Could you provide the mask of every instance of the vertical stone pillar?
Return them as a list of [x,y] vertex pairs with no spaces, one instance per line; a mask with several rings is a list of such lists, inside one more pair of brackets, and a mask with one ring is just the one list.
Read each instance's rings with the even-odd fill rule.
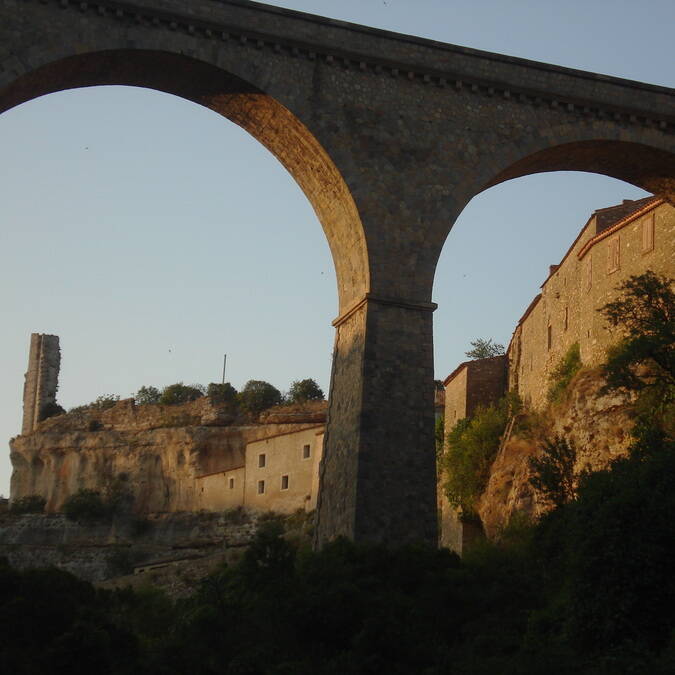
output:
[[383,543],[392,547],[411,542],[437,543],[436,482],[434,438],[434,396],[432,319],[433,303],[410,303],[367,295],[363,300],[336,320],[336,337],[326,440],[321,468],[315,545],[319,547],[341,534],[358,542]]
[[56,403],[56,396],[60,366],[60,352],[58,336],[42,334],[31,334],[28,369],[25,375],[23,398],[23,411],[22,434],[32,433],[40,419],[40,413],[44,405],[48,403]]

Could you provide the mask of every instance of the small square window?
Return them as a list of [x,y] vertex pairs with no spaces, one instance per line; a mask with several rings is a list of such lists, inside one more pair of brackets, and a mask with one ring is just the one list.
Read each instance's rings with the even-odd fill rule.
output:
[[233,478],[229,478],[229,488],[232,489],[234,488],[235,483],[235,479]]
[[259,454],[258,459],[258,468],[262,468],[266,466],[266,456],[263,452],[263,454]]
[[305,459],[310,458],[311,454],[311,448],[309,444],[305,444],[303,447],[303,451],[302,455],[303,459]]
[[264,494],[265,492],[265,481],[263,480],[259,480],[257,486],[257,493],[260,494]]
[[281,478],[281,490],[287,490],[289,487],[289,476],[287,475],[282,475]]

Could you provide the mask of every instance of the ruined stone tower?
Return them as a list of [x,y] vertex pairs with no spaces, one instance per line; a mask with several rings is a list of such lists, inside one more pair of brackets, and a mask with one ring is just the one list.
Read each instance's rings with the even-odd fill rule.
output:
[[60,366],[60,349],[58,336],[33,333],[31,337],[28,368],[25,377],[23,397],[23,414],[22,435],[32,432],[40,419],[40,412],[47,403],[56,403],[56,396]]

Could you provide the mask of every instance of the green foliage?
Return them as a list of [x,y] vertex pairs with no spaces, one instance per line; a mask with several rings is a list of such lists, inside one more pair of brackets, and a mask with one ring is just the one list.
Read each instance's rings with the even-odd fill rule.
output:
[[54,402],[48,402],[41,407],[39,413],[39,420],[41,421],[47,419],[51,417],[58,416],[66,413],[65,409],[61,406]]
[[165,405],[175,405],[193,401],[204,396],[204,388],[200,385],[185,385],[181,382],[166,386],[162,392],[159,403]]
[[324,400],[325,398],[323,391],[313,379],[306,379],[299,381],[294,381],[291,385],[288,395],[288,401],[291,403],[301,403],[313,400]]
[[87,521],[107,519],[110,515],[110,510],[101,496],[100,492],[90,489],[83,488],[68,497],[63,503],[62,510],[68,519],[78,521]]
[[46,504],[46,500],[42,495],[32,494],[13,500],[9,509],[12,514],[43,513]]
[[509,413],[509,402],[505,397],[498,404],[485,407],[479,407],[472,418],[459,420],[447,436],[446,450],[441,463],[445,478],[444,489],[450,503],[468,515],[475,512],[476,502],[485,488],[489,475],[489,470],[498,450],[501,436],[504,432]]
[[574,375],[579,371],[582,365],[579,343],[575,342],[569,348],[553,370],[549,377],[549,381],[548,398],[549,402],[556,402],[560,401]]
[[282,396],[278,389],[266,381],[249,380],[239,394],[239,404],[243,410],[253,415],[257,415],[264,410],[282,403]]
[[624,390],[638,392],[642,414],[650,415],[653,421],[664,418],[667,413],[672,414],[675,401],[675,293],[672,288],[675,281],[649,271],[641,275],[629,277],[617,287],[618,299],[603,306],[600,310],[611,327],[620,333],[622,340],[608,351],[608,357],[604,369],[607,384],[605,390]]
[[229,383],[209,383],[207,390],[207,395],[214,403],[236,405],[238,393],[236,389]]
[[443,455],[445,442],[444,421],[443,416],[438,416],[435,421],[434,435],[435,437],[435,446],[437,462],[439,462]]
[[98,396],[96,400],[90,403],[69,409],[68,413],[76,413],[91,410],[105,410],[114,406],[120,399],[119,395],[111,394]]
[[538,457],[531,457],[528,462],[532,473],[529,482],[545,501],[554,506],[558,507],[571,501],[575,495],[575,474],[574,467],[577,453],[574,443],[562,437],[557,436],[553,440],[547,439],[543,440],[542,454]]
[[142,386],[136,393],[134,398],[137,405],[156,404],[160,402],[161,392],[155,386]]
[[481,338],[479,338],[470,342],[472,349],[466,352],[465,355],[470,359],[477,359],[488,358],[503,355],[506,353],[503,345],[498,343],[493,343],[491,338],[486,340]]

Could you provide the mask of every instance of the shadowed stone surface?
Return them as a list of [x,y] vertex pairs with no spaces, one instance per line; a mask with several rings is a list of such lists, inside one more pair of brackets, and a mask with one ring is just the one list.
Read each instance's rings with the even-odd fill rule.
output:
[[0,0],[0,111],[49,92],[99,84],[137,85],[170,92],[211,108],[246,129],[278,158],[304,190],[325,230],[336,268],[339,303],[327,436],[317,531],[318,544],[342,534],[361,540],[401,543],[412,540],[436,541],[431,293],[436,263],[453,221],[473,196],[490,185],[530,173],[563,169],[593,171],[622,179],[675,201],[675,91],[396,34],[238,0],[159,0],[72,2],[65,0]]

